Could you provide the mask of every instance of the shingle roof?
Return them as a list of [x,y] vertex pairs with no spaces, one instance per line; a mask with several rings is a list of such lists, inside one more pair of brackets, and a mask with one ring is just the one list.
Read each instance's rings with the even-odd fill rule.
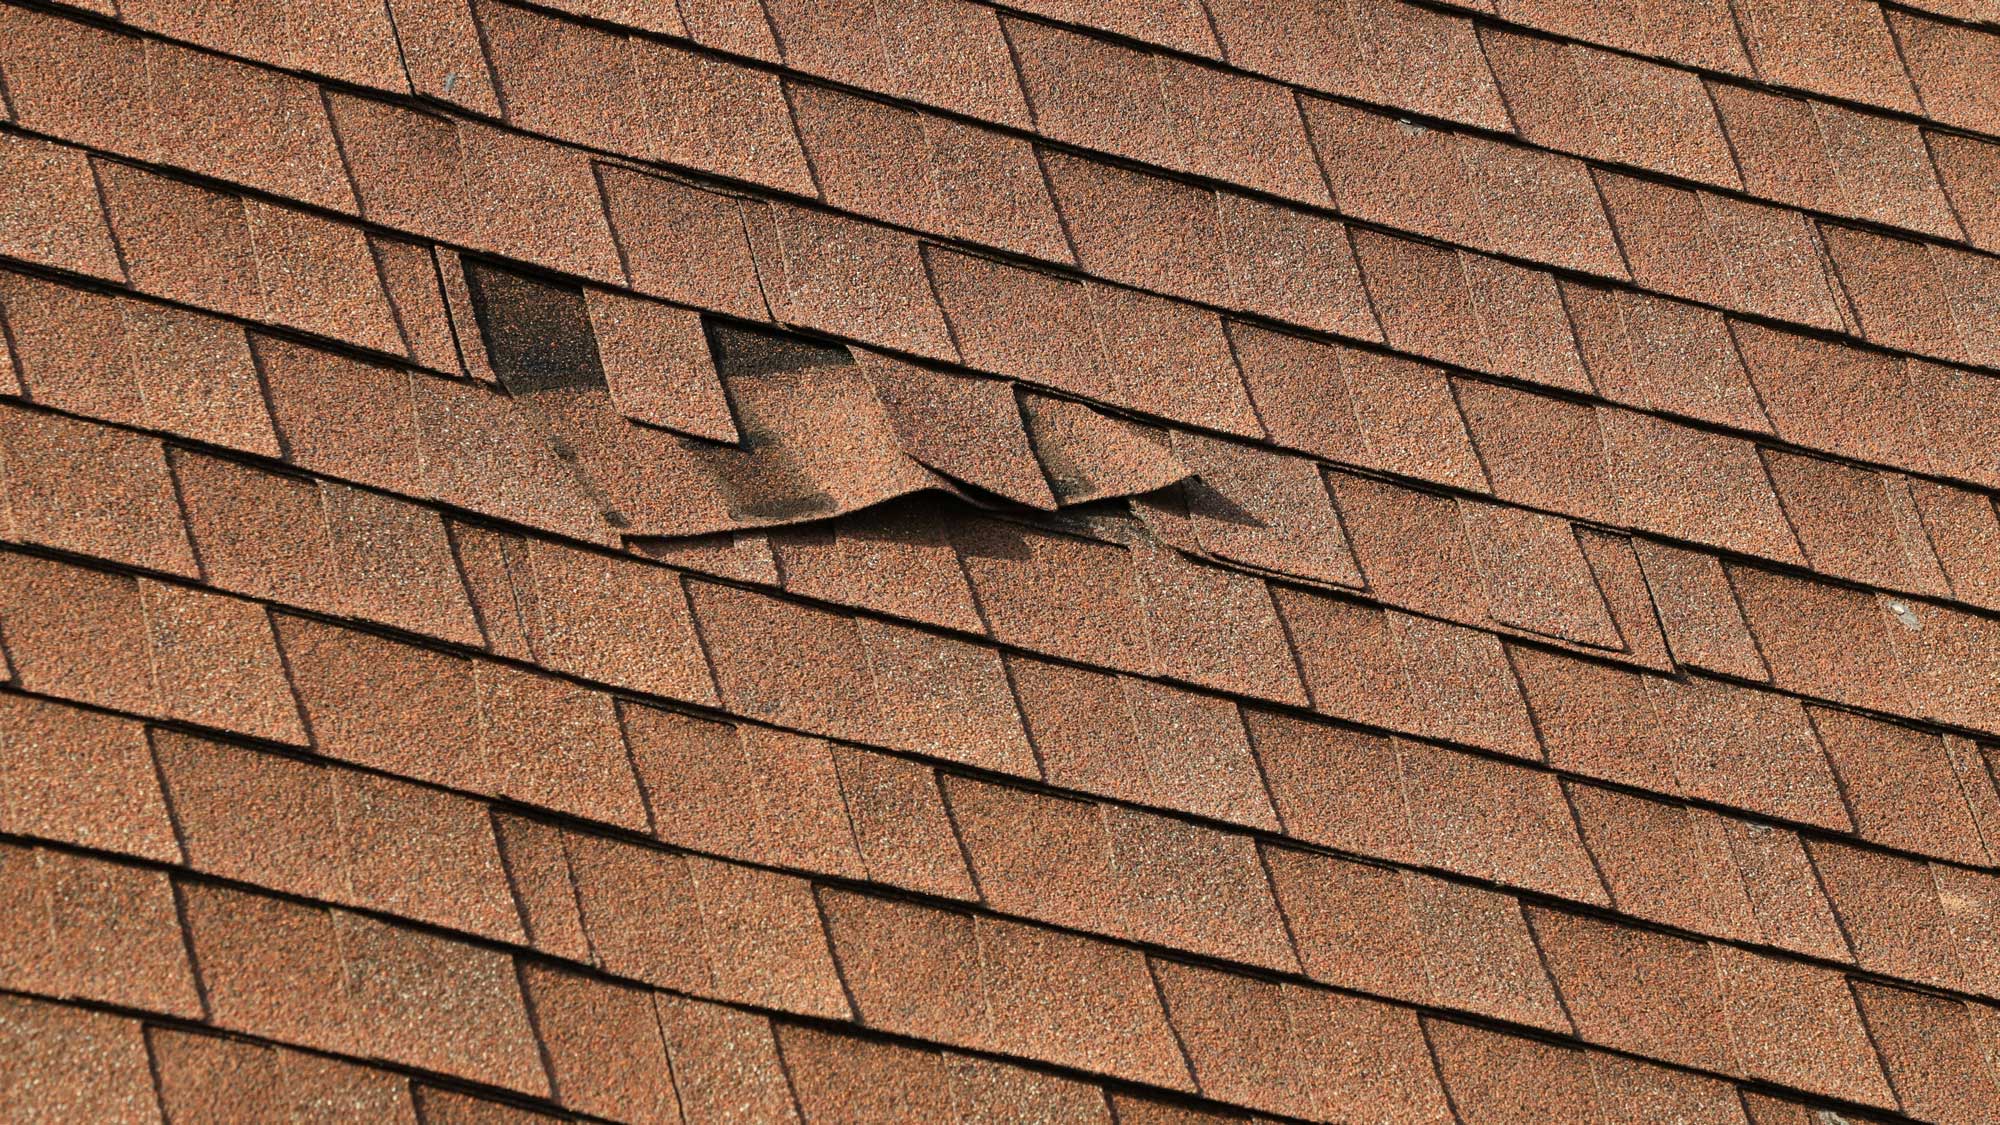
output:
[[386,4],[0,1],[0,922],[0,1115],[27,1120],[779,1121],[1992,1122],[2000,1109],[2000,9],[1987,0],[1281,0],[676,0],[391,0]]

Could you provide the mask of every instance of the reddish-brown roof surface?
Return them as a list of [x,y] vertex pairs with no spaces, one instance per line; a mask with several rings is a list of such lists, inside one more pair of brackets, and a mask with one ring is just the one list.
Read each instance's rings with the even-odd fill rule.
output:
[[269,0],[0,0],[0,1118],[12,1121],[845,1122],[1851,1123],[2000,1122],[2000,10],[1991,0]]

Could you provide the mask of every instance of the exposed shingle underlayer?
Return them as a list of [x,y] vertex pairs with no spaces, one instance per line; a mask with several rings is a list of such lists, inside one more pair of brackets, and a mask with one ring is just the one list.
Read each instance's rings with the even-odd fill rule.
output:
[[2,3],[0,13],[0,944],[0,1104],[28,1120],[889,1121],[1992,1122],[2000,1101],[2000,10],[1988,0],[1352,0],[807,0]]

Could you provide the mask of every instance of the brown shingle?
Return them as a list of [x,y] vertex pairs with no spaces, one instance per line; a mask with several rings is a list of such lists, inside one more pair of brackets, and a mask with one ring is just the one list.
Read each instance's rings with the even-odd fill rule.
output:
[[481,751],[472,764],[479,772],[477,786],[497,795],[629,829],[646,826],[646,814],[609,696],[502,665],[477,664]]
[[340,946],[328,911],[234,890],[193,883],[183,890],[189,946],[199,967],[211,1021],[217,1026],[322,1050],[351,1050],[357,1043]]
[[1330,460],[1354,462],[1369,460],[1362,426],[1351,403],[1340,365],[1344,351],[1315,340],[1280,334],[1245,324],[1231,323],[1229,332],[1249,393],[1273,441]]
[[139,420],[150,426],[272,458],[281,454],[244,330],[234,325],[187,311],[136,302],[123,302],[124,342],[131,361],[131,376],[147,406]]
[[698,703],[714,702],[713,688],[682,585],[673,571],[533,540],[526,545],[524,572],[516,580],[531,586],[517,595],[535,610],[529,616],[529,640],[537,656],[550,667],[640,691]]
[[564,1106],[581,1112],[616,1115],[644,1125],[665,1125],[682,1120],[652,995],[645,990],[608,983],[541,965],[523,965],[521,977],[539,1041],[550,1066],[552,1084]]
[[159,710],[167,716],[271,740],[299,744],[308,741],[303,720],[279,652],[268,612],[261,606],[195,589],[140,579],[139,588],[145,609],[149,649]]
[[1001,911],[1120,937],[1130,933],[1126,906],[1119,892],[1105,810],[1094,802],[1070,800],[966,778],[947,777],[942,784],[984,902]]
[[921,0],[915,3],[876,6],[875,14],[896,87],[905,96],[1003,125],[1026,127],[1030,121],[998,13],[941,0]]
[[1751,431],[1771,432],[1771,425],[1745,371],[1727,319],[1721,312],[1633,291],[1615,291],[1565,282],[1561,287],[1581,354],[1599,391],[1617,401]]
[[891,223],[939,231],[943,222],[942,202],[932,176],[908,174],[925,147],[923,120],[918,113],[811,84],[794,84],[786,90],[823,195],[829,204]]
[[1302,1117],[1315,1113],[1310,1089],[1301,1085],[1303,1067],[1296,1055],[1293,1032],[1283,1011],[1282,985],[1155,957],[1150,963],[1179,1040],[1189,1057],[1198,1086],[1207,1096],[1235,1104]]
[[[1857,705],[1899,713],[1909,711],[1915,698],[1942,704],[1943,697],[1912,695],[1917,687],[1895,648],[1899,639],[1889,631],[1904,632],[1910,628],[1885,603],[1856,591],[1747,567],[1730,567],[1728,571],[1745,614],[1778,686]],[[1940,612],[1917,613],[1905,606],[1905,611],[1937,635],[1948,619]]]
[[1772,81],[1801,86],[1838,97],[1860,99],[1903,111],[1917,111],[1919,105],[1910,87],[1908,75],[1897,65],[1899,53],[1884,14],[1873,8],[1845,10],[1833,14],[1797,0],[1754,0],[1744,5],[1741,15],[1746,42],[1760,72]]
[[992,648],[871,619],[856,621],[884,728],[875,738],[891,746],[998,772],[1031,777],[1040,776],[999,652]]
[[222,1037],[154,1027],[146,1032],[157,1071],[162,1109],[175,1120],[218,1120],[237,1114],[276,1117],[322,1114],[414,1125],[417,1121],[407,1080],[397,1074],[297,1051]]
[[436,511],[372,492],[330,483],[321,488],[319,498],[330,537],[331,560],[343,578],[340,602],[353,615],[464,645],[483,648],[483,637],[442,520]]
[[1404,876],[1433,1000],[1461,1009],[1567,1034],[1573,1024],[1554,988],[1518,901],[1512,895],[1408,872]]
[[1891,492],[1899,483],[1886,475],[1822,460],[1768,450],[1762,452],[1766,468],[1809,564],[1820,573],[1898,589],[1935,589],[1931,579],[1940,572],[1927,544],[1916,545],[1904,531]]
[[704,992],[711,989],[713,976],[705,954],[700,906],[681,855],[583,834],[569,834],[568,843],[578,899],[596,962],[611,973],[678,990]]
[[1843,711],[1814,707],[1808,713],[1838,775],[1844,795],[1854,811],[1859,834],[1867,840],[1975,866],[1986,862],[1977,827],[1953,771],[1941,739],[1930,733],[1896,726]]
[[331,771],[303,761],[158,730],[151,735],[161,775],[172,802],[190,865],[197,870],[319,900],[336,901],[348,898],[349,886],[340,857],[346,844],[333,801],[334,778]]
[[869,738],[878,725],[871,705],[856,702],[869,699],[869,675],[853,621],[841,616],[762,595],[707,583],[692,583],[688,586],[703,639],[725,706],[752,717],[844,738]]
[[1399,871],[1289,848],[1265,847],[1262,853],[1305,973],[1318,981],[1412,1002],[1423,1002],[1433,995],[1422,955],[1423,944],[1410,910],[1405,876]]
[[1517,765],[1399,740],[1406,795],[1410,801],[1412,833],[1427,860],[1458,871],[1588,902],[1605,903],[1607,898],[1554,776]]
[[1412,857],[1406,809],[1393,747],[1382,737],[1251,708],[1244,713],[1278,810],[1291,834],[1310,841],[1392,859]]
[[2000,129],[2000,102],[1980,76],[1990,72],[2000,57],[2000,41],[1989,28],[1975,27],[1926,18],[1912,13],[1884,12],[1920,98],[1928,112],[1937,119],[1991,134]]
[[1052,139],[1170,167],[1183,167],[1184,160],[1152,58],[1138,51],[1035,22],[1008,20],[1002,23],[1020,70],[1022,86],[1038,130]]
[[974,919],[964,915],[840,890],[827,890],[820,895],[829,938],[857,1010],[856,1018],[865,1026],[973,1047],[989,1046],[990,1033]]
[[1367,999],[1288,984],[1282,990],[1285,1012],[1301,1057],[1303,1080],[1321,1114],[1330,1116],[1351,1110],[1399,1125],[1448,1122],[1453,1116],[1415,1012]]
[[486,806],[482,802],[353,771],[336,770],[331,795],[337,814],[349,898],[362,906],[502,940],[520,941],[523,937]]
[[92,147],[141,155],[151,138],[150,109],[146,79],[145,41],[138,37],[40,12],[18,9],[0,15],[7,42],[0,53],[8,78],[9,100],[15,120],[26,127]]
[[999,520],[982,519],[958,525],[953,536],[963,566],[996,639],[1079,661],[1138,672],[1152,667],[1152,655],[1139,631],[1140,599],[1127,552],[1111,544],[1046,532]]
[[346,181],[335,138],[317,88],[311,82],[226,58],[156,41],[147,43],[144,64],[149,97],[146,116],[140,119],[153,136],[151,153],[132,152],[317,206],[353,213],[354,193]]
[[1420,734],[1462,742],[1529,759],[1540,757],[1540,747],[1518,682],[1499,640],[1489,633],[1391,611],[1386,617],[1401,660],[1402,684],[1411,727]]
[[537,949],[572,961],[587,962],[591,960],[563,831],[551,825],[512,816],[494,815],[493,827],[524,938]]
[[1490,238],[1490,228],[1462,163],[1455,133],[1321,99],[1304,100],[1305,118],[1324,164],[1337,207],[1354,217],[1456,244],[1483,244]]
[[67,852],[39,849],[30,858],[15,852],[18,861],[32,862],[38,872],[46,914],[19,918],[12,928],[46,928],[51,964],[43,989],[91,1000],[188,1018],[199,1018],[205,1011],[182,932],[173,889],[164,872],[111,863]]
[[1343,7],[1330,9],[1301,0],[1267,3],[1244,0],[1212,0],[1207,6],[1231,63],[1326,93],[1367,97],[1379,95],[1371,65],[1364,59],[1350,9]]
[[[637,72],[636,85],[643,95],[651,144],[665,159],[785,191],[814,195],[812,175],[778,76],[668,44],[633,39],[629,45]],[[745,14],[761,24],[758,14]]]
[[136,722],[9,694],[0,697],[0,784],[9,796],[0,807],[0,830],[167,862],[179,861],[181,848],[161,790],[145,730]]
[[995,1048],[1065,1065],[1183,1090],[1193,1085],[1141,953],[1102,942],[1008,922],[982,920],[977,927],[981,970]]
[[1111,1122],[1104,1094],[1098,1087],[1069,1078],[965,1055],[946,1052],[945,1061],[961,1120],[1031,1121],[1058,1120],[1107,1125]]
[[1585,1039],[1652,1057],[1711,1070],[1729,1071],[1732,1060],[1723,1028],[1725,1021],[1706,944],[1554,911],[1533,909],[1528,914],[1539,947],[1546,958],[1566,1009]]
[[359,1051],[423,1069],[436,1070],[536,1096],[545,1095],[549,1089],[512,960],[503,954],[336,910],[332,925],[343,962]]
[[1744,620],[1733,591],[1718,560],[1712,555],[1672,547],[1649,539],[1636,538],[1632,541],[1675,661],[1754,681],[1768,680],[1769,673]]
[[1647,686],[1673,746],[1676,776],[1690,795],[1840,830],[1849,829],[1848,814],[1818,738],[1800,706],[1793,699],[1693,677],[1683,683],[1650,679]]
[[1591,785],[1571,784],[1565,786],[1585,841],[1605,881],[1613,905],[1622,912],[1638,918],[1727,938],[1758,932],[1735,861],[1721,832],[1702,831],[1711,818],[1680,806]]
[[1380,659],[1398,643],[1384,612],[1373,606],[1279,585],[1272,590],[1297,656],[1315,712],[1353,721],[1391,726],[1406,722],[1407,710],[1399,669]]
[[1099,277],[1208,304],[1225,303],[1227,290],[1215,193],[1175,181],[1052,150],[1041,157],[1082,268]]
[[1958,220],[1972,244],[1990,251],[2000,244],[2000,146],[1984,140],[1936,131],[1926,131],[1924,135],[1944,191]]
[[1862,968],[1895,977],[1952,989],[1963,988],[1963,975],[1954,955],[1956,941],[1942,911],[1938,886],[1928,863],[1823,840],[1810,840],[1807,850]]
[[[385,769],[406,776],[476,789],[486,782],[479,764],[481,746],[476,679],[470,661],[297,617],[281,615],[275,621],[281,647],[317,751],[334,758]],[[398,707],[383,707],[384,700],[398,701]]]
[[111,708],[146,713],[157,710],[144,613],[136,580],[10,552],[0,555],[0,614],[4,614],[9,670],[17,687]]
[[1129,545],[1139,581],[1150,651],[1158,657],[1160,673],[1216,690],[1284,703],[1303,704],[1307,699],[1265,579],[1194,560],[1181,551],[1147,538],[1134,537]]
[[811,885],[804,879],[722,861],[689,856],[685,867],[700,905],[716,992],[725,999],[826,1018],[847,1018],[851,1013],[824,934]]
[[782,319],[808,327],[849,336],[933,358],[956,360],[957,352],[930,286],[926,284],[915,237],[836,215],[773,203],[768,211],[779,258],[772,259],[759,247],[758,272]]
[[1869,1041],[1846,979],[1830,970],[1725,946],[1713,948],[1725,1000],[1728,1024],[1740,1065],[1750,1075],[1878,1105],[1892,1104],[1895,1100],[1883,1075],[1879,1059]]
[[1618,278],[1628,276],[1624,259],[1586,164],[1539,150],[1462,134],[1457,146],[1469,185],[1492,232],[1475,241],[1482,248],[1574,270]]
[[1600,410],[1599,417],[1608,453],[1610,481],[1625,521],[1641,529],[1743,551],[1769,558],[1795,562],[1803,560],[1755,447],[1744,440],[1668,423],[1650,416],[1616,410]]
[[739,206],[735,199],[670,180],[605,166],[598,170],[609,217],[633,286],[645,294],[761,321],[770,315],[757,283],[758,275]]
[[1104,816],[1112,864],[1124,896],[1134,938],[1244,964],[1285,971],[1297,966],[1271,886],[1249,837],[1150,813],[1114,808]]
[[1323,205],[1330,201],[1292,92],[1279,84],[1173,59],[1155,58],[1154,65],[1186,170],[1298,201]]
[[90,162],[81,151],[10,133],[0,140],[0,186],[4,186],[9,205],[0,212],[0,249],[29,261],[118,281],[124,280],[125,270],[97,195]]
[[625,39],[602,30],[502,3],[480,3],[472,5],[508,120],[523,128],[592,147],[637,154],[644,151],[638,144],[637,123],[623,112],[636,100]]
[[886,754],[846,749],[837,752],[834,759],[849,820],[866,872],[871,880],[950,898],[971,899],[978,895],[959,845],[959,839],[940,792],[938,775],[927,767]]
[[187,577],[195,577],[199,571],[186,537],[162,447],[156,439],[10,405],[0,409],[0,464],[5,467],[5,492],[13,538]]
[[1617,650],[1626,646],[1574,527],[1567,519],[1502,505],[1461,502],[1457,508],[1493,595],[1491,610],[1494,621],[1587,646]]
[[1943,1120],[1974,1120],[2000,1113],[2000,1078],[1989,1055],[1980,1048],[1982,1033],[1977,1025],[1979,1018],[1961,1002],[1865,982],[1855,982],[1855,992],[1887,1074],[1906,1113]]
[[1925,245],[1916,242],[1841,226],[1826,225],[1821,228],[1826,246],[1864,337],[1875,344],[1956,360],[1964,355],[1960,330],[1952,321],[1951,295]]
[[954,1119],[951,1093],[942,1055],[901,1045],[846,1038],[813,1028],[779,1025],[778,1040],[800,1106],[808,1121],[850,1121],[860,1125],[881,1125],[910,1120],[944,1121]]
[[1374,69],[1380,89],[1402,107],[1481,127],[1501,129],[1507,127],[1507,111],[1482,55],[1473,22],[1460,15],[1434,11],[1395,0],[1365,0],[1353,7],[1356,28],[1364,54]]
[[0,1000],[0,1098],[26,1119],[46,1120],[157,1121],[161,1119],[141,1025],[136,1020],[8,995]]
[[751,1013],[662,994],[654,994],[662,1033],[668,1049],[684,1119],[689,1122],[727,1122],[741,1115],[757,1121],[786,1122],[798,1120],[769,1021]]
[[[1345,225],[1317,214],[1226,191],[1215,194],[1231,304],[1249,311],[1317,330],[1366,339],[1379,339],[1380,330],[1372,314]],[[1242,333],[1253,330],[1232,326],[1242,364]]]
[[1580,1125],[1601,1119],[1596,1086],[1587,1055],[1580,1051],[1446,1021],[1426,1019],[1424,1023],[1446,1092],[1467,1125],[1502,1125],[1507,1122],[1532,1121]]

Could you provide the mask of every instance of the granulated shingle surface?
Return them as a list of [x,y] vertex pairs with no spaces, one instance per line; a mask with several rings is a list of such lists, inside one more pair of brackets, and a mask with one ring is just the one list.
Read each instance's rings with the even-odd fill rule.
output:
[[1894,1122],[1987,1122],[2000,1104],[2000,297],[2000,14],[1973,1],[1361,0],[1339,5],[1203,0],[631,0],[0,4],[0,922],[0,1114],[29,1120],[848,1121]]

